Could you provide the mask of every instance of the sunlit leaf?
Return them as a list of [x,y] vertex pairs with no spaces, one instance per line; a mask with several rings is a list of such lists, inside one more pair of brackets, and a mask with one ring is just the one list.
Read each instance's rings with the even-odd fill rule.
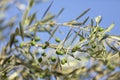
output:
[[102,18],[101,16],[97,16],[95,19],[96,23],[99,24],[101,22]]
[[113,23],[103,32],[104,35],[107,31],[108,32],[116,25]]
[[54,15],[51,16],[42,20],[41,22],[43,23],[47,22],[55,17]]

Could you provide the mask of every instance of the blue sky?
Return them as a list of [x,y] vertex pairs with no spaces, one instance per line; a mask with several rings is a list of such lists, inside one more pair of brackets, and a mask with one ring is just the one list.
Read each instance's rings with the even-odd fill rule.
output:
[[[62,22],[69,21],[74,19],[78,16],[85,10],[89,8],[91,8],[91,10],[81,19],[80,20],[80,21],[84,21],[82,20],[85,19],[88,15],[90,18],[94,18],[100,15],[101,15],[103,19],[102,20],[101,24],[99,25],[105,28],[109,26],[111,23],[115,23],[115,27],[111,30],[110,34],[120,35],[120,25],[119,27],[120,23],[120,0],[54,0],[54,2],[50,10],[53,14],[57,14],[60,10],[61,8],[65,8],[64,12],[61,14],[57,20],[58,22]],[[38,11],[38,19],[41,19],[41,17],[44,13],[47,8],[52,0],[48,0],[47,2],[41,3],[36,5],[36,7],[33,7],[31,12],[34,11]],[[15,5],[13,5],[12,8],[8,14],[7,12],[8,16],[13,16],[17,13],[21,13],[15,8]],[[26,2],[23,0],[18,0],[21,2]],[[90,22],[89,20],[88,23]]]
[[[110,24],[114,22],[115,23],[115,27],[112,29],[110,33],[117,35],[120,35],[120,10],[119,12],[120,8],[120,1],[118,0],[54,0],[54,3],[50,10],[51,12],[56,13],[62,8],[66,8],[65,9],[61,16],[59,17],[58,21],[62,22],[71,20],[76,18],[81,13],[88,8],[92,8],[91,9],[87,14],[88,15],[84,15],[87,16],[85,17],[90,16],[90,18],[95,18],[97,16],[101,15],[103,18],[101,24],[101,26],[105,27],[105,28],[109,26]],[[43,10],[44,12],[45,6],[47,9],[47,7],[50,3],[53,0],[50,0],[46,3],[42,3],[40,7],[41,11]],[[43,8],[44,6],[44,10]]]

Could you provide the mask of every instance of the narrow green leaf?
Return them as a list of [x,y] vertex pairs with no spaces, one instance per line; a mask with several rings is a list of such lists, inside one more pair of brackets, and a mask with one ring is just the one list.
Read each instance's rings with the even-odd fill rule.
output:
[[104,35],[107,31],[108,32],[116,25],[113,23],[103,32]]
[[35,1],[34,0],[30,0],[29,7],[30,9],[32,7]]
[[38,23],[35,24],[34,36],[33,38],[35,39],[38,26]]
[[15,34],[13,32],[10,37],[10,48],[14,42],[15,38]]
[[107,42],[109,41],[105,41],[108,47],[115,51],[119,51],[109,43]]
[[21,21],[19,24],[20,28],[20,32],[22,39],[23,41],[24,39],[24,30],[22,24],[21,26]]
[[32,14],[34,15],[31,15],[28,26],[30,26],[34,19],[35,19],[36,15],[36,13]]
[[100,42],[105,39],[109,37],[109,35],[107,34],[103,35],[105,36],[100,37]]
[[93,19],[91,19],[91,27],[93,27],[94,23]]
[[74,26],[80,26],[84,23],[78,22],[74,23],[71,24]]
[[63,45],[66,41],[71,35],[71,33],[73,29],[71,28],[68,33],[63,43]]
[[88,21],[89,17],[88,17],[83,21],[83,25]]
[[43,23],[44,23],[54,18],[56,16],[53,15],[41,21]]
[[56,16],[57,19],[60,15],[61,15],[64,10],[64,8],[62,8]]
[[49,37],[48,41],[52,38],[59,27],[58,25],[52,32],[50,38]]
[[75,34],[76,33],[71,42],[71,45],[73,43],[79,34],[81,30],[80,29],[77,33],[74,29]]
[[15,35],[19,35],[19,30],[20,29],[16,28],[15,33]]
[[53,3],[53,1],[52,1],[46,10],[42,17],[42,19],[45,17],[48,11],[52,5]]
[[6,58],[5,58],[1,65],[3,66],[4,65],[10,60],[11,56],[10,56]]
[[110,37],[119,41],[120,41],[120,36],[113,36],[115,35],[111,36]]
[[27,20],[29,9],[27,7],[22,17],[22,20],[21,25],[24,25],[26,20]]
[[77,35],[78,33],[78,36],[83,37],[83,35],[79,34],[77,31],[73,30]]
[[90,8],[86,10],[81,14],[79,15],[81,16],[79,16],[74,20],[78,20],[79,19],[84,15],[90,10]]

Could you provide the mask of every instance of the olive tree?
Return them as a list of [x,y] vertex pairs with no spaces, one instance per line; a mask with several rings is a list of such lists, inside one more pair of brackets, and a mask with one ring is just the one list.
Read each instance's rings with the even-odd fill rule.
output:
[[[88,17],[83,20],[84,21],[79,21],[79,19],[85,15],[90,9],[89,8],[84,11],[78,16],[74,19],[63,23],[58,22],[56,19],[61,15],[64,10],[64,8],[61,9],[57,14],[53,14],[48,11],[51,7],[53,3],[53,0],[50,4],[46,10],[41,18],[41,20],[38,20],[37,17],[38,11],[36,12],[30,13],[32,8],[38,3],[38,1],[30,0],[28,2],[28,4],[26,8],[22,12],[22,16],[20,17],[16,15],[6,21],[5,17],[3,14],[8,11],[11,5],[9,5],[10,1],[8,0],[2,0],[0,4],[0,9],[2,13],[0,15],[0,41],[1,45],[0,62],[0,79],[3,80],[40,80],[38,79],[52,80],[56,79],[57,80],[83,80],[87,79],[91,80],[98,80],[105,77],[106,80],[119,80],[120,71],[115,71],[117,67],[120,67],[120,37],[118,36],[112,35],[108,33],[114,26],[115,25],[114,23],[110,24],[111,25],[106,28],[104,28],[100,26],[100,22],[102,21],[102,17],[100,16],[95,17],[97,18],[91,19]],[[2,44],[5,40],[5,44],[3,46]],[[4,31],[8,31],[6,35]],[[63,29],[64,28],[66,29],[65,33]],[[8,34],[10,34],[8,38]]]

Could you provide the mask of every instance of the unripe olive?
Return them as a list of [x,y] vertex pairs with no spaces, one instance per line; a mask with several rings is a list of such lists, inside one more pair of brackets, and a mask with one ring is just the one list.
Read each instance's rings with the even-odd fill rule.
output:
[[63,64],[63,66],[66,62],[67,64],[67,59],[66,58],[61,60],[61,64]]
[[33,40],[31,43],[32,46],[35,46],[36,42]]
[[49,46],[49,42],[47,40],[45,43],[46,46]]
[[93,43],[92,48],[96,48],[96,45],[94,44]]
[[42,57],[41,57],[37,60],[40,62],[42,62]]
[[43,51],[42,56],[44,56],[45,58],[46,55],[45,51],[44,53]]
[[79,46],[75,46],[72,50],[72,52],[75,52],[79,49],[81,48]]
[[20,46],[21,49],[24,45],[24,42],[21,42],[19,46]]
[[56,38],[55,41],[59,43],[61,40],[58,38]]
[[42,49],[46,49],[48,47],[45,45],[46,44],[42,45]]
[[38,76],[41,78],[45,78],[45,73],[42,73]]
[[40,41],[40,37],[35,37],[35,41]]
[[63,51],[57,50],[56,49],[56,54],[61,55],[65,54],[64,53]]
[[80,37],[80,41],[84,40],[84,37]]
[[52,62],[55,62],[56,61],[56,57],[54,56],[52,56],[51,59]]
[[114,67],[111,65],[106,66],[109,68],[107,69],[114,70]]
[[73,47],[72,52],[76,52],[76,49],[74,48]]

